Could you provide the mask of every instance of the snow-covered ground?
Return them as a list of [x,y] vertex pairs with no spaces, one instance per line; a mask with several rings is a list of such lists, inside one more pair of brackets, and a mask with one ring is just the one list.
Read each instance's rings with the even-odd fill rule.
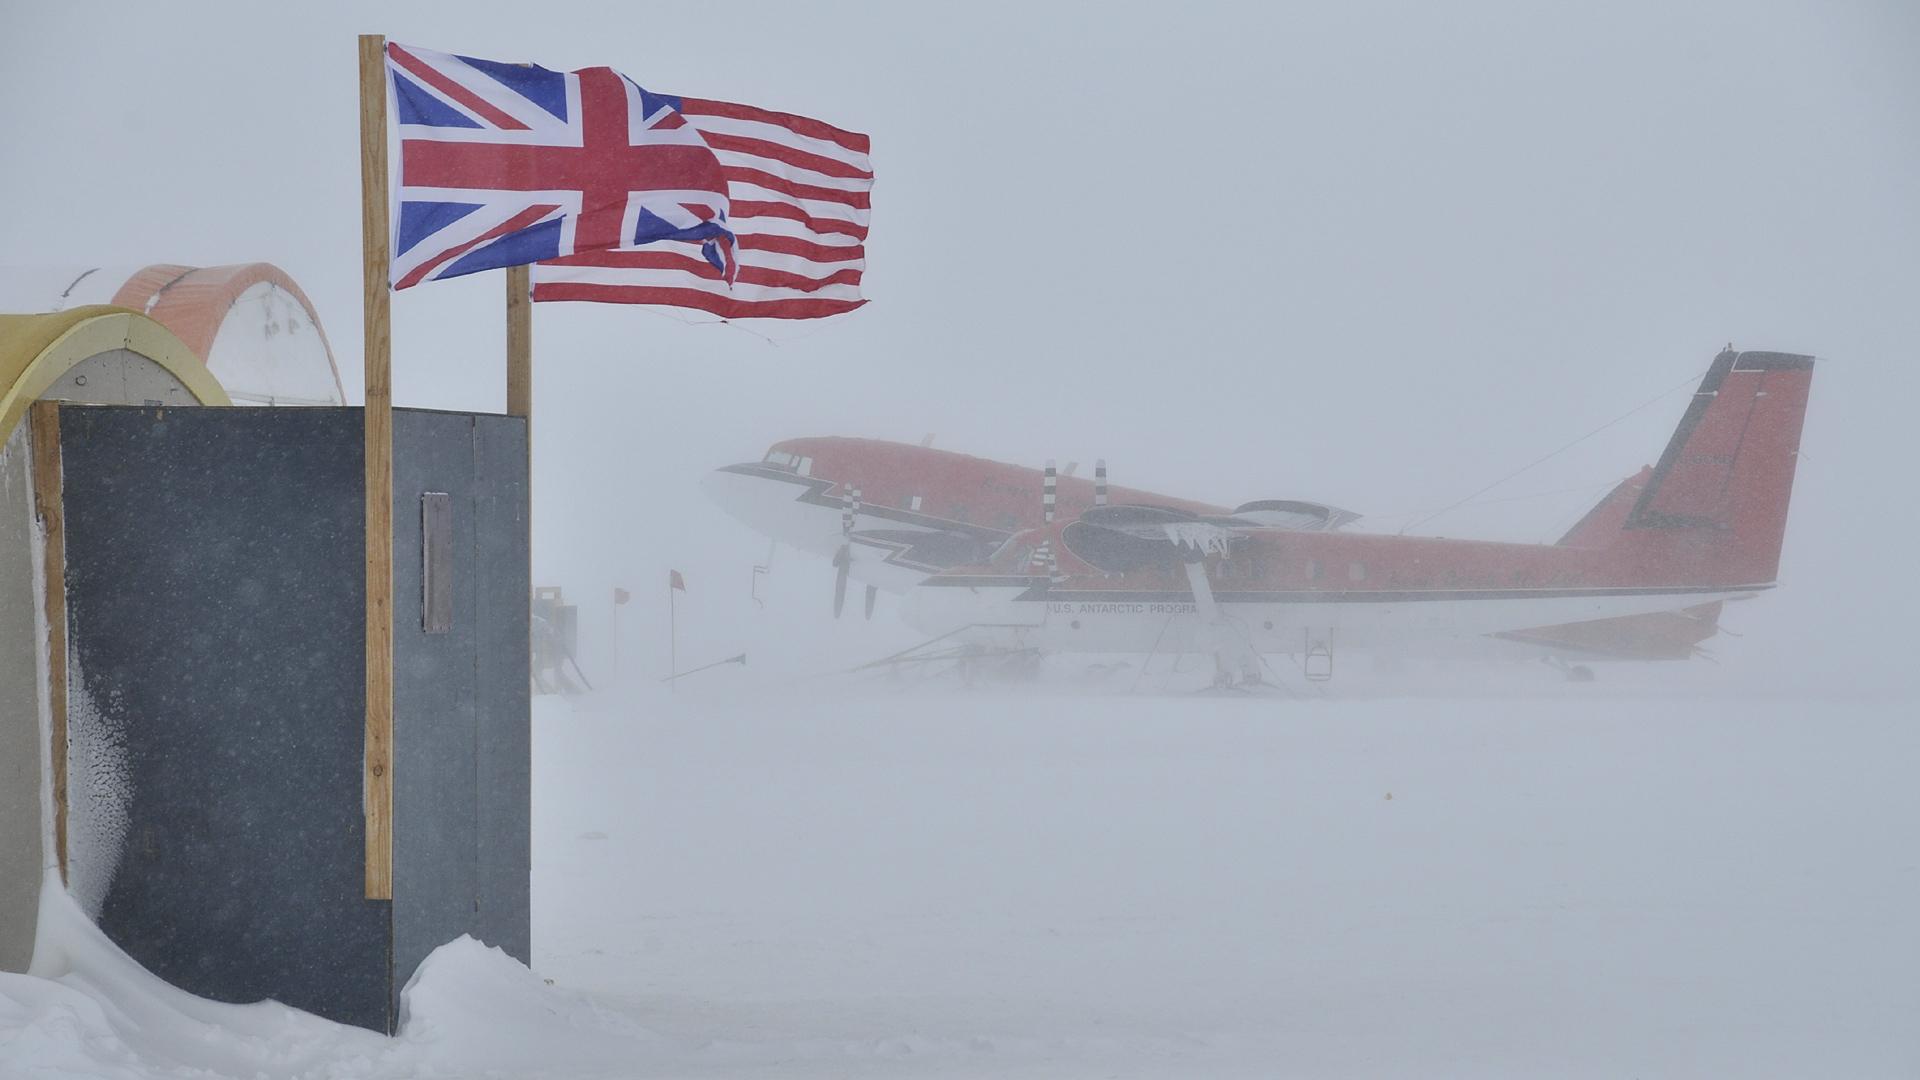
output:
[[987,692],[947,696],[820,683],[801,697],[701,686],[615,704],[542,702],[536,717],[533,975],[468,942],[438,953],[411,990],[403,1036],[389,1041],[270,1006],[212,1006],[145,983],[77,925],[52,928],[70,959],[59,982],[0,975],[0,1076],[1034,1076],[1911,1076],[1920,1073],[1920,795],[1911,779],[1920,739],[1904,699],[1786,700],[1543,685],[1525,696],[1300,700]]

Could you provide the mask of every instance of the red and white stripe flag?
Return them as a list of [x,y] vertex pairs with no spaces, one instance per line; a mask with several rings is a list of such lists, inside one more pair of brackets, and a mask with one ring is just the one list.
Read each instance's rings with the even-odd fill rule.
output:
[[659,241],[635,250],[593,252],[534,265],[533,298],[537,301],[573,300],[673,306],[700,310],[728,319],[751,318],[809,319],[847,312],[865,303],[860,291],[872,183],[868,137],[801,116],[710,100],[684,98],[679,110],[717,155],[730,190],[728,224],[736,236],[737,279],[730,285],[694,241]]

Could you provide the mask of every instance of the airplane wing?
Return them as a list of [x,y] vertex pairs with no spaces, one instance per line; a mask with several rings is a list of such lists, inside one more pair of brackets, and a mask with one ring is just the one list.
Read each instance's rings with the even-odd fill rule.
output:
[[1063,530],[1062,541],[1072,553],[1103,572],[1118,573],[1165,562],[1170,555],[1185,559],[1212,554],[1226,554],[1236,539],[1270,531],[1330,531],[1358,519],[1359,515],[1323,505],[1286,500],[1270,500],[1242,505],[1232,515],[1204,516],[1172,508],[1144,505],[1108,505],[1089,508]]

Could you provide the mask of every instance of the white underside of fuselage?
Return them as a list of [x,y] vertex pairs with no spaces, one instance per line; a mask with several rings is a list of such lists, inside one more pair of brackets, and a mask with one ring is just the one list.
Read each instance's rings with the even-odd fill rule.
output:
[[1403,592],[1381,600],[1356,592],[1253,601],[1218,598],[1219,621],[1209,625],[1191,596],[1173,593],[1115,599],[1092,591],[1038,590],[1024,585],[932,586],[915,590],[906,609],[909,622],[928,636],[946,635],[992,648],[1035,649],[1047,653],[1212,653],[1231,640],[1260,653],[1294,653],[1321,646],[1348,649],[1408,648],[1427,638],[1470,638],[1561,624],[1661,612],[1753,594],[1751,589],[1712,591],[1589,590],[1574,596],[1519,588],[1452,599],[1441,593],[1419,599]]

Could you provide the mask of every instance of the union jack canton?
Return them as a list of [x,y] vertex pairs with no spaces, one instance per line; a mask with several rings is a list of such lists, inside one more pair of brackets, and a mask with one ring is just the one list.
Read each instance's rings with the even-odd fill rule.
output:
[[715,153],[679,113],[675,99],[650,93],[612,68],[595,67],[564,73],[535,66],[491,61],[388,43],[387,60],[400,152],[390,283],[397,290],[426,281],[589,252],[626,250],[663,240],[697,241],[705,258],[730,282],[735,272],[726,178]]

